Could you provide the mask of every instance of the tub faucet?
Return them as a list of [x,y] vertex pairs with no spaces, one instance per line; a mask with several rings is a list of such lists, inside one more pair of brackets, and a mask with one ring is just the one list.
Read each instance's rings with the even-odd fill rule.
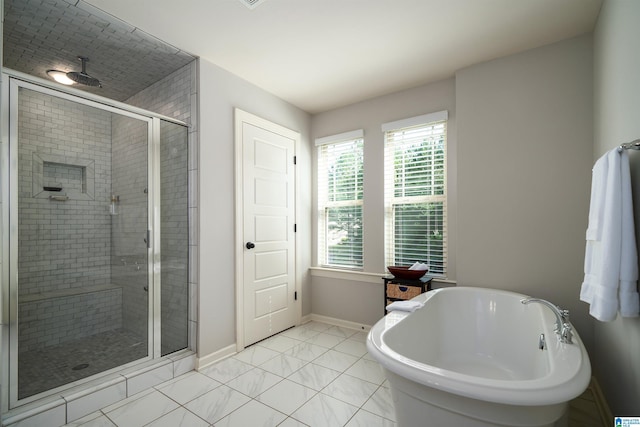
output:
[[569,320],[569,311],[561,308],[558,306],[548,301],[537,298],[525,298],[520,300],[521,303],[526,305],[530,303],[539,303],[546,306],[552,310],[556,317],[555,331],[560,342],[571,344],[572,342],[572,329]]

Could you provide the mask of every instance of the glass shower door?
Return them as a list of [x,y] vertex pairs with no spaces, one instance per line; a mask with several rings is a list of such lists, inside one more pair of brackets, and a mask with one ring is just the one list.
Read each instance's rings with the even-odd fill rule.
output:
[[188,347],[188,301],[189,296],[188,259],[189,251],[188,202],[188,130],[186,126],[160,119],[160,202],[161,210],[160,219],[161,249],[161,352],[163,356]]
[[12,390],[17,390],[14,402],[128,363],[151,356],[149,288],[152,270],[149,262],[149,198],[148,171],[151,119],[24,83],[11,85],[11,123],[10,158],[14,159],[12,175],[16,181],[12,185],[12,222],[10,259],[11,279],[10,289],[12,318],[17,320],[12,328],[10,361]]

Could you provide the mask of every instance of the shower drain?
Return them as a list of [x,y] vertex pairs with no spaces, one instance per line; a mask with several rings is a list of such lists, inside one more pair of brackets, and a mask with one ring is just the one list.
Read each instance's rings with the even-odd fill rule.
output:
[[72,370],[77,371],[77,370],[81,370],[86,368],[90,365],[85,363],[84,364],[80,364],[73,367]]

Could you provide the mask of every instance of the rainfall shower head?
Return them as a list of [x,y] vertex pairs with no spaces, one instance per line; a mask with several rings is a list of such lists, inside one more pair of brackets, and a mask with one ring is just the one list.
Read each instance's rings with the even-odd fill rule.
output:
[[76,71],[66,73],[66,76],[74,82],[88,86],[98,87],[102,87],[102,86],[99,80],[91,76],[86,73],[86,63],[89,59],[85,57],[77,57],[82,63],[82,72],[74,72]]

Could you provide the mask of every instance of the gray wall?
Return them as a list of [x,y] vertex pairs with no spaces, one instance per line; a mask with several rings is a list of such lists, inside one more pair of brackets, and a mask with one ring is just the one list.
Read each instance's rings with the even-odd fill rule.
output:
[[[620,144],[640,138],[640,52],[637,47],[640,36],[640,1],[605,0],[594,33],[594,84],[595,106],[594,114],[595,136],[595,149],[593,155],[593,162],[607,151]],[[591,355],[596,374],[615,416],[637,416],[640,412],[640,318],[619,318],[609,323],[595,321],[595,346]],[[640,152],[630,152],[636,231],[636,240],[640,243]]]
[[592,139],[592,38],[587,35],[470,67],[456,73],[456,104],[458,116],[458,284],[506,289],[550,300],[570,310],[573,323],[590,350],[592,340],[592,325],[587,306],[578,300],[583,274],[585,235],[589,205]]
[[[458,72],[455,78],[313,116],[312,121],[312,139],[358,128],[365,128],[365,272],[376,273],[384,272],[383,246],[382,157],[382,122],[444,109],[450,111],[448,175],[451,278],[459,285],[501,288],[549,299],[572,310],[574,323],[587,344],[591,344],[592,326],[585,304],[579,303],[589,191],[592,138],[592,53],[590,36],[585,36],[466,68]],[[383,313],[382,281],[366,275],[335,279],[314,271],[312,290],[313,313],[366,324],[373,324]]]
[[[448,140],[447,189],[449,193],[448,214],[449,243],[450,247],[449,267],[451,279],[455,279],[457,227],[456,222],[456,134],[455,81],[453,78],[417,88],[388,95],[312,116],[311,140],[357,129],[364,129],[364,195],[363,200],[364,224],[364,263],[363,272],[372,274],[342,273],[339,278],[327,277],[322,271],[314,271],[312,278],[312,313],[371,326],[384,314],[383,282],[381,278],[386,272],[384,253],[384,155],[384,135],[380,128],[383,123],[447,109],[449,113],[448,130]],[[314,243],[317,239],[317,207],[314,196]],[[317,265],[317,251],[314,244],[313,249],[314,265]],[[313,192],[317,193],[317,176],[314,176]],[[316,164],[317,149],[313,147],[314,165]]]
[[310,119],[308,114],[201,58],[199,62],[199,112],[200,116],[199,199],[200,218],[199,231],[199,318],[198,355],[201,359],[235,343],[235,241],[234,226],[235,222],[234,179],[234,107],[238,108],[298,132],[302,138],[300,150],[297,154],[299,179],[297,186],[298,204],[301,214],[296,220],[298,225],[296,264],[298,270],[302,275],[301,291],[303,315],[311,313],[311,307],[308,272],[310,264],[311,232],[310,215],[311,197],[310,184],[311,168],[308,136]]

